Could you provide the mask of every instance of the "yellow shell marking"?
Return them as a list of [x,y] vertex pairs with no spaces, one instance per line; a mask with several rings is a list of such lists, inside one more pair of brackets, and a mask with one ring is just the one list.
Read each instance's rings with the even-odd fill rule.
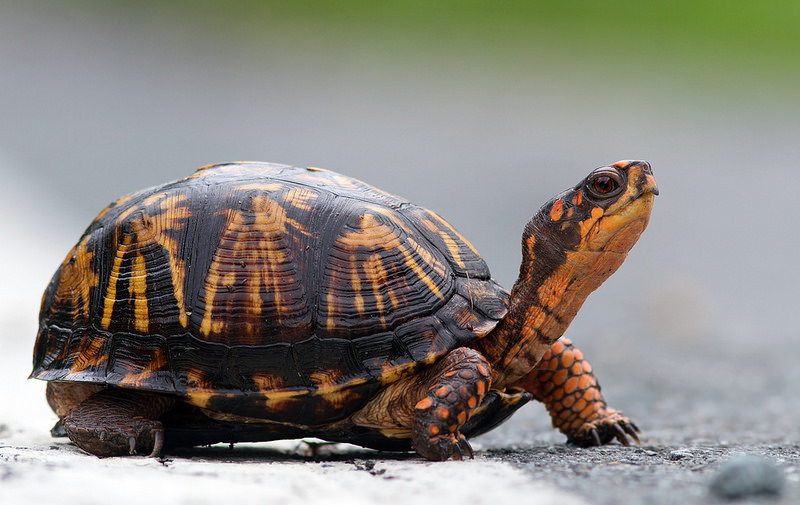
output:
[[405,222],[398,217],[393,211],[384,207],[370,205],[372,206],[367,206],[370,210],[382,215],[390,220],[407,234],[412,236],[413,231],[407,227]]
[[142,255],[137,253],[133,261],[133,271],[130,280],[130,289],[131,293],[134,298],[135,322],[135,328],[138,332],[147,333],[149,329],[149,323],[148,304],[146,295],[147,281],[147,273],[145,261]]
[[[240,288],[246,290],[250,302],[246,310],[249,316],[247,326],[249,331],[255,331],[262,311],[261,286],[267,286],[274,297],[273,305],[277,310],[277,320],[280,321],[281,310],[289,310],[282,302],[282,291],[286,289],[286,279],[277,274],[276,268],[292,261],[282,243],[282,238],[286,233],[285,227],[287,220],[285,212],[279,203],[263,195],[252,198],[252,215],[241,211],[230,211],[225,231],[220,243],[228,245],[230,249],[226,250],[221,247],[217,252],[209,270],[205,285],[206,293],[204,315],[200,328],[201,333],[207,336],[212,332],[219,333],[224,331],[225,322],[223,318],[214,321],[215,305],[218,289],[236,285],[240,275],[246,276],[247,282]],[[248,240],[240,240],[240,235],[258,237]]]
[[[173,194],[162,192],[146,198],[140,207],[158,208],[157,213],[151,216],[143,212],[141,219],[135,219],[130,222],[138,247],[150,244],[157,244],[168,253],[173,292],[179,311],[179,322],[183,327],[187,327],[187,316],[183,288],[185,280],[185,260],[180,257],[179,243],[166,232],[184,230],[187,220],[192,216],[189,208],[180,204],[188,199],[187,194]],[[134,273],[135,277],[131,279],[137,317],[135,325],[137,330],[146,332],[147,320],[146,300],[144,294],[146,282],[146,270],[143,257],[139,253],[134,260]],[[130,216],[132,208],[127,211],[118,219],[118,224]],[[135,289],[141,289],[141,296],[136,295]],[[133,284],[141,281],[139,288]],[[136,266],[141,259],[141,267]]]
[[261,192],[268,193],[279,191],[284,187],[281,183],[274,182],[276,183],[252,183],[239,185],[233,188],[233,191],[240,192],[238,191],[256,190]]
[[[383,263],[379,254],[372,254],[363,262],[363,267],[368,279],[371,279],[372,287],[377,311],[380,315],[381,325],[386,328],[386,322],[384,314],[384,302],[381,293],[382,288],[386,285],[388,275],[384,267]],[[398,306],[398,302],[397,297],[393,290],[389,289],[387,293],[394,309]]]
[[126,235],[116,250],[112,268],[109,278],[104,299],[104,304],[103,315],[101,321],[101,328],[108,330],[110,325],[113,313],[113,308],[117,298],[117,292],[116,290],[117,282],[120,276],[120,269],[125,255],[129,248],[132,239],[132,235]]
[[443,300],[444,296],[429,272],[419,264],[412,253],[416,252],[429,269],[441,275],[446,272],[445,267],[428,251],[418,245],[409,234],[402,239],[391,227],[381,222],[379,217],[374,214],[362,214],[360,218],[359,229],[342,234],[337,241],[337,246],[345,251],[352,251],[345,272],[335,272],[330,280],[331,284],[326,296],[328,318],[325,325],[328,330],[335,330],[337,326],[337,316],[341,311],[337,298],[338,289],[342,282],[351,283],[355,307],[363,316],[365,304],[362,292],[364,278],[371,285],[374,296],[375,309],[381,314],[381,321],[385,326],[384,309],[384,297],[388,296],[393,307],[397,307],[402,302],[399,295],[387,285],[389,277],[381,254],[376,252],[366,257],[359,258],[354,252],[362,248],[375,251],[376,249],[395,250],[399,253],[397,258],[410,270],[439,298]]
[[98,367],[108,360],[108,355],[101,352],[105,341],[102,339],[89,339],[87,347],[81,349],[81,352],[77,354],[75,360],[70,367],[70,371],[64,378],[68,380],[73,378],[77,378],[84,369],[91,367]]
[[103,209],[95,219],[95,222],[100,220],[113,208],[118,207],[122,205],[128,201],[138,193],[131,193],[124,196],[115,201],[112,205],[110,205]]
[[408,242],[420,256],[425,263],[431,266],[438,275],[442,276],[446,276],[446,267],[433,256],[427,248],[421,247],[419,245],[410,235],[406,238]]
[[[365,311],[364,299],[361,293],[361,281],[360,276],[358,270],[354,268],[351,272],[351,280],[354,293],[354,302],[356,309],[360,313],[358,314],[364,315]],[[355,255],[351,255],[350,260],[351,264],[356,264],[357,260]]]
[[[327,304],[329,313],[337,313],[338,311],[336,302],[336,298],[332,291],[329,291],[326,297]],[[336,329],[336,319],[332,317],[328,317],[326,321],[326,328],[328,331],[332,331]]]
[[444,301],[444,296],[440,291],[436,284],[427,272],[425,272],[409,253],[408,249],[401,246],[400,248],[404,255],[406,266],[416,273],[417,275],[426,285],[439,299]]
[[453,236],[457,237],[460,241],[468,246],[472,250],[475,255],[479,256],[478,251],[459,233],[446,221],[441,217],[428,209],[428,214],[436,220],[442,226],[447,230],[437,226],[436,230],[442,238],[452,257],[460,267],[465,269],[466,265],[461,257],[459,246]]
[[[92,236],[88,235],[71,250],[62,265],[61,279],[57,288],[56,299],[60,301],[71,300],[73,319],[77,319],[79,314],[88,320],[90,307],[90,289],[98,286],[99,280],[96,271],[89,266],[95,253],[87,251],[87,245]],[[78,301],[83,300],[82,306],[78,306]]]
[[[417,263],[408,247],[404,245],[396,233],[386,225],[379,222],[374,214],[366,214],[361,216],[361,227],[360,231],[344,234],[339,239],[340,243],[354,249],[358,247],[374,248],[376,244],[381,244],[385,250],[396,249],[402,253],[405,265],[415,273],[437,297],[443,300],[444,298],[436,284],[427,272]],[[354,264],[354,269],[361,265]],[[439,271],[444,271],[440,264]],[[421,248],[415,248],[418,252]]]
[[309,212],[313,210],[312,202],[320,196],[317,193],[307,188],[296,188],[291,189],[287,194],[286,200],[289,204],[298,209]]
[[151,381],[156,372],[163,370],[167,363],[167,361],[163,353],[159,352],[153,356],[148,361],[142,372],[126,374],[120,379],[119,384],[135,386],[143,385]]

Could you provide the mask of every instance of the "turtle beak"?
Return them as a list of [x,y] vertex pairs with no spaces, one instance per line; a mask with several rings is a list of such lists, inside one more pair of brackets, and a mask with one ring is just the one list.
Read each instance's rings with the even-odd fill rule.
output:
[[649,192],[655,195],[659,195],[659,190],[655,179],[653,175],[651,166],[648,162],[644,161],[638,162],[641,171],[638,175],[637,186],[641,194]]
[[636,161],[624,160],[611,165],[627,170],[629,181],[633,181],[632,185],[629,182],[629,189],[632,186],[636,188],[634,193],[637,197],[649,192],[655,195],[659,195],[658,187],[652,172],[651,165],[646,161]]

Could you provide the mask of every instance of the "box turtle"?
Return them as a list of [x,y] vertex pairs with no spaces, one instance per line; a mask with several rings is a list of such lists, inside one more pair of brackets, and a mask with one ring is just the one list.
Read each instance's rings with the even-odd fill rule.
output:
[[314,437],[384,450],[413,450],[431,461],[472,456],[468,439],[496,426],[533,397],[546,405],[556,426],[574,443],[588,446],[637,438],[638,428],[618,411],[607,406],[590,365],[568,339],[560,338],[588,295],[618,268],[647,225],[657,187],[648,162],[623,161],[593,170],[584,180],[545,203],[523,230],[521,272],[510,293],[495,282],[479,253],[438,214],[351,178],[329,171],[255,162],[221,164],[202,168],[187,178],[127,195],[100,212],[59,267],[43,296],[31,377],[47,381],[46,400],[60,419],[52,434],[68,436],[79,448],[99,456],[147,453],[155,456],[170,447]]

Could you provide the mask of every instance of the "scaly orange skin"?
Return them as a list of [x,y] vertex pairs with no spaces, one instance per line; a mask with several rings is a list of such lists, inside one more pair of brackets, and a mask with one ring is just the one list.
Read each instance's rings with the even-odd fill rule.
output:
[[601,389],[590,365],[579,349],[575,348],[569,339],[561,338],[546,352],[538,366],[527,376],[518,382],[516,386],[531,393],[534,398],[544,403],[551,416],[553,425],[566,435],[571,442],[584,446],[607,443],[615,438],[622,444],[629,445],[628,435],[638,442],[638,427],[616,410],[608,407],[601,393]]

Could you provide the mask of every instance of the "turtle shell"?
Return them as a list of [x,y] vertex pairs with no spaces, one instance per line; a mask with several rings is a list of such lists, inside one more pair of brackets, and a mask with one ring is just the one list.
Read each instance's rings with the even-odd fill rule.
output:
[[381,387],[488,333],[506,312],[509,294],[492,280],[485,262],[451,225],[431,211],[334,172],[262,163],[234,163],[204,167],[189,177],[122,197],[100,213],[56,272],[43,297],[32,377],[47,380],[88,382],[182,395],[186,402],[213,411],[308,426],[333,422],[357,410]]

